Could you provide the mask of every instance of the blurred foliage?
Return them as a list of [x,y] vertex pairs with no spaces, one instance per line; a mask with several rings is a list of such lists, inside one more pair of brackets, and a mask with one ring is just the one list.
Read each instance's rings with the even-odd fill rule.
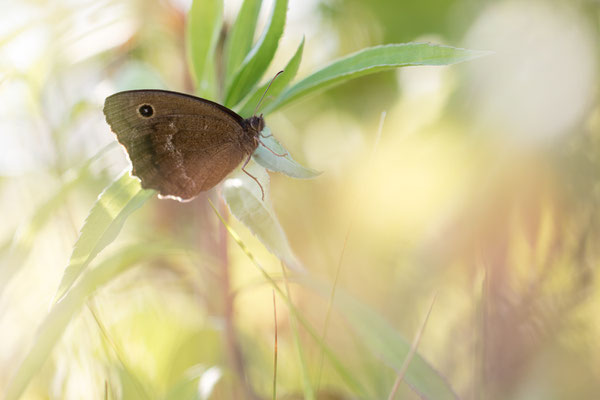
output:
[[[61,302],[49,311],[84,221],[103,190],[129,165],[100,113],[105,96],[117,91],[138,88],[164,88],[192,93],[195,88],[186,53],[187,1],[98,1],[10,2],[3,4],[7,17],[0,30],[0,199],[4,221],[0,230],[0,390],[4,397],[19,365],[42,363],[22,398],[230,399],[271,397],[273,378],[273,284],[277,284],[278,353],[277,398],[387,398],[415,333],[420,328],[434,292],[438,296],[412,365],[413,374],[426,362],[424,374],[405,378],[397,398],[419,398],[415,382],[427,389],[442,387],[427,398],[440,398],[447,385],[463,399],[594,398],[600,390],[597,377],[600,373],[598,262],[600,179],[600,104],[598,100],[598,46],[600,11],[597,1],[538,0],[486,2],[465,0],[415,2],[338,0],[290,2],[286,32],[265,77],[272,76],[292,59],[306,34],[296,83],[335,59],[372,45],[424,40],[497,53],[460,66],[405,68],[362,77],[303,100],[268,116],[269,128],[300,162],[324,173],[309,182],[271,173],[270,196],[275,213],[297,258],[310,274],[303,279],[282,273],[281,264],[241,222],[229,218],[218,188],[188,203],[151,199],[127,219],[118,237],[89,264],[89,273],[77,278]],[[225,39],[239,9],[239,2],[225,2],[224,29],[215,33],[216,47],[232,53]],[[244,248],[239,248],[210,208],[210,198]],[[336,284],[336,301],[324,340],[329,295]],[[256,27],[264,29],[272,4],[265,1]],[[218,99],[227,87],[207,87]],[[237,37],[247,53],[248,36]]]

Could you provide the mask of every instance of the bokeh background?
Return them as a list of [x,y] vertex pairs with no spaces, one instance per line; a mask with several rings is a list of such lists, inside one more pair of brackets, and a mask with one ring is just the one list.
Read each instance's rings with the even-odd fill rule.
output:
[[[333,284],[340,264],[337,286],[374,309],[409,342],[422,325],[434,293],[436,300],[418,349],[463,399],[595,398],[600,391],[600,293],[598,289],[600,172],[600,108],[598,97],[600,2],[589,0],[541,0],[503,1],[435,0],[416,2],[384,0],[290,0],[286,30],[268,76],[283,68],[304,34],[306,42],[299,78],[335,58],[374,44],[424,41],[495,52],[490,56],[456,66],[404,68],[357,79],[267,116],[267,123],[296,159],[324,173],[314,180],[297,180],[271,173],[271,200],[296,255],[314,278]],[[183,40],[189,0],[22,0],[1,0],[0,41],[0,393],[38,334],[38,327],[48,311],[84,219],[98,195],[129,164],[101,114],[104,98],[117,91],[138,88],[162,88],[193,93]],[[150,258],[100,289],[71,323],[25,394],[27,399],[142,398],[141,384],[150,398],[164,398],[190,372],[199,376],[197,398],[218,399],[243,398],[252,391],[262,398],[271,398],[274,328],[272,290],[245,255],[225,234],[206,199],[219,200],[218,188],[189,203],[153,199],[131,217],[106,254],[122,245],[165,239],[189,246],[188,256]],[[293,327],[284,303],[278,303],[278,398],[302,398],[302,359],[318,399],[355,398],[304,330]],[[326,341],[375,398],[387,398],[397,373],[353,334],[339,311],[334,310]],[[291,282],[292,298],[304,315],[321,333],[326,316],[327,298]],[[244,226],[229,218],[232,225],[259,260],[275,277],[281,277],[280,264]],[[232,23],[241,1],[225,1],[225,25]],[[272,2],[265,1],[260,18],[263,27]],[[419,398],[405,384],[398,397]]]

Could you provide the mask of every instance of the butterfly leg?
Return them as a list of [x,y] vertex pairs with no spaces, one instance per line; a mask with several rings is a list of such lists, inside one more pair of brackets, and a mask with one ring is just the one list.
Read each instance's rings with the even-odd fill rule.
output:
[[261,184],[256,177],[249,173],[245,168],[246,166],[249,162],[251,158],[252,154],[249,154],[241,169],[242,171],[250,177],[257,183],[260,188],[261,192],[262,201],[264,201],[264,192],[263,188]]
[[276,156],[280,157],[284,157],[288,155],[288,152],[281,154],[275,152],[267,146],[261,141],[259,139],[259,143],[273,154]]

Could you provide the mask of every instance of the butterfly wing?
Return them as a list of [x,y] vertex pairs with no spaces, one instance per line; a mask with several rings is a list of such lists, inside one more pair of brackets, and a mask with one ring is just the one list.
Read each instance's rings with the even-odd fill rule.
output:
[[133,166],[132,173],[140,178],[143,187],[158,190],[161,195],[180,198],[185,200],[193,198],[200,192],[210,189],[218,183],[248,155],[244,142],[252,139],[246,134],[244,120],[234,112],[216,103],[188,95],[172,92],[156,90],[139,90],[118,93],[107,98],[105,104],[104,111],[107,121],[118,140],[126,149]]

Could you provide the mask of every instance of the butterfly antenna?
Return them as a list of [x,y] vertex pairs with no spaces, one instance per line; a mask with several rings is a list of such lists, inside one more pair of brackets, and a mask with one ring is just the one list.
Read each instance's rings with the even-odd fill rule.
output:
[[282,73],[285,71],[281,70],[273,77],[265,91],[257,104],[254,111],[253,115],[256,115],[256,113],[266,94],[270,88],[275,79]]

